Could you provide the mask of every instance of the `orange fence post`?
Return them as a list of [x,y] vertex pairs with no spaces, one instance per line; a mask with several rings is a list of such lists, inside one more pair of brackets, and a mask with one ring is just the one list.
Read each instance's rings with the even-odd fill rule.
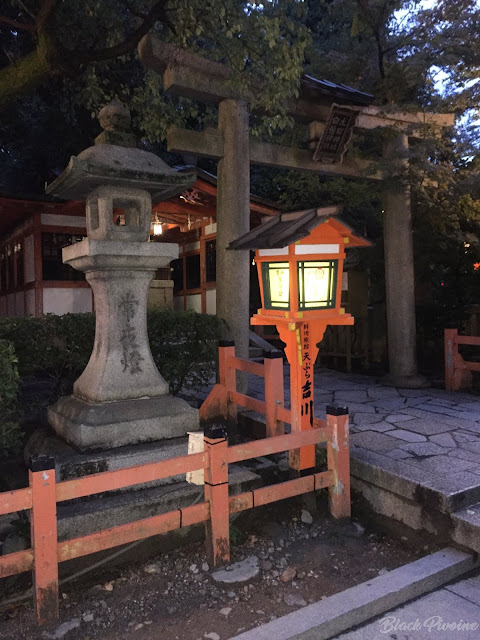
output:
[[278,410],[284,407],[283,361],[283,354],[279,351],[265,351],[263,352],[264,362],[265,404],[266,426],[266,436],[270,437],[284,434],[284,427],[282,422],[278,418]]
[[456,375],[455,367],[458,360],[458,345],[457,341],[458,335],[458,329],[445,329],[444,333],[445,347],[445,389],[451,391],[456,391],[459,387],[458,375]]
[[237,409],[236,405],[232,400],[230,396],[230,392],[236,392],[236,369],[228,364],[228,360],[235,357],[235,345],[233,340],[221,340],[219,343],[219,348],[218,352],[219,356],[219,381],[226,391],[226,408],[225,419],[228,421],[236,421],[237,417]]
[[208,466],[205,470],[205,501],[209,502],[210,508],[210,518],[206,525],[206,542],[209,561],[215,566],[230,562],[229,519],[228,468],[228,449],[227,434],[224,427],[216,425],[210,425],[205,429],[204,438],[204,449],[208,456]]
[[331,513],[334,518],[349,518],[351,514],[350,483],[350,463],[348,408],[335,405],[328,405],[326,409],[326,419],[327,425],[331,430],[331,436],[327,443],[327,459],[328,469],[333,471],[334,480],[334,484],[329,487],[329,505]]
[[34,566],[33,570],[35,607],[38,620],[40,624],[57,619],[59,614],[58,595],[57,527],[56,510],[55,462],[52,457],[43,454],[31,457],[29,468],[29,482],[32,493],[31,526],[31,544],[34,551]]

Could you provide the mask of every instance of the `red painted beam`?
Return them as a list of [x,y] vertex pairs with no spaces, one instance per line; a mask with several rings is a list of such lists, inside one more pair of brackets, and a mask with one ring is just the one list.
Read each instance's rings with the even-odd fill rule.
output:
[[58,502],[118,489],[153,481],[201,469],[206,469],[206,454],[201,452],[196,454],[178,457],[155,463],[151,463],[114,471],[104,472],[62,482],[57,484],[57,498]]
[[0,493],[0,515],[11,513],[28,509],[31,509],[32,505],[32,493],[30,488],[26,488],[17,490],[4,492]]
[[331,430],[327,429],[315,429],[309,431],[299,432],[291,434],[273,437],[232,446],[228,450],[228,459],[229,463],[238,462],[256,457],[264,456],[318,443],[325,442],[331,437]]
[[32,549],[28,549],[22,551],[5,555],[0,557],[0,578],[4,578],[13,575],[32,570],[33,564],[34,553]]

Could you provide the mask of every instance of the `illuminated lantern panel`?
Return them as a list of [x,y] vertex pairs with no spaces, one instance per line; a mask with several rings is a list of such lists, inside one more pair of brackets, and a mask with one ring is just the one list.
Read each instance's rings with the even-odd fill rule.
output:
[[336,291],[338,264],[338,260],[326,260],[324,261],[305,261],[299,262],[297,267],[298,277],[298,298],[299,310],[315,310],[335,308],[336,302]]
[[273,217],[229,244],[229,249],[239,250],[254,249],[259,279],[262,308],[252,317],[252,324],[263,325],[284,323],[291,328],[293,322],[304,323],[318,320],[327,325],[344,325],[353,324],[353,318],[340,307],[342,274],[346,247],[366,247],[370,245],[369,241],[357,236],[340,220],[335,217],[340,211],[339,206],[321,208],[281,214]]
[[282,309],[289,310],[290,306],[289,283],[289,262],[268,262],[262,264],[262,276],[264,289],[265,303],[265,308],[270,309]]

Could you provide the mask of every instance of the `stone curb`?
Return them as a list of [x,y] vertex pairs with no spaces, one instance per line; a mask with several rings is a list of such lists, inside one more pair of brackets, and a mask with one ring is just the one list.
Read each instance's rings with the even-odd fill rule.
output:
[[401,567],[316,603],[309,605],[266,624],[236,636],[230,640],[326,640],[333,637],[407,602],[436,589],[479,566],[479,560],[471,555],[452,548],[447,548]]

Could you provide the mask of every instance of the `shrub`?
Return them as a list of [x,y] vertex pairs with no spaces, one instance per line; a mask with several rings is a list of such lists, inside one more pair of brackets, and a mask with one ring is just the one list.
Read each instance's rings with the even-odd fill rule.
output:
[[17,367],[17,359],[13,344],[5,340],[0,340],[0,457],[12,453],[16,453],[20,450],[23,439],[23,433],[16,419],[18,406],[17,403],[19,379]]
[[51,401],[62,395],[70,393],[73,384],[85,367],[92,351],[95,329],[95,319],[93,314],[68,314],[61,316],[49,314],[38,318],[30,316],[10,318],[1,318],[0,323],[0,337],[9,340],[14,344],[17,357],[19,373],[22,379],[32,376],[46,378],[52,381]]
[[[51,380],[53,384],[49,404],[59,397],[71,393],[73,384],[87,365],[93,347],[95,330],[95,314],[85,314],[50,315],[38,318],[30,317],[0,318],[0,339],[5,339],[13,343],[18,360],[20,378],[33,376]],[[191,312],[183,312],[151,310],[148,314],[148,332],[153,358],[161,373],[169,383],[172,394],[176,394],[183,388],[192,389],[204,386],[214,373],[217,342],[223,335],[224,323],[215,316]]]
[[170,310],[160,312],[152,310],[148,314],[148,330],[150,345],[155,363],[163,376],[169,382],[171,393],[176,395],[182,388],[186,390],[198,389],[205,386],[215,372],[217,347],[217,343],[224,335],[225,323],[218,317],[191,311],[181,313]]

